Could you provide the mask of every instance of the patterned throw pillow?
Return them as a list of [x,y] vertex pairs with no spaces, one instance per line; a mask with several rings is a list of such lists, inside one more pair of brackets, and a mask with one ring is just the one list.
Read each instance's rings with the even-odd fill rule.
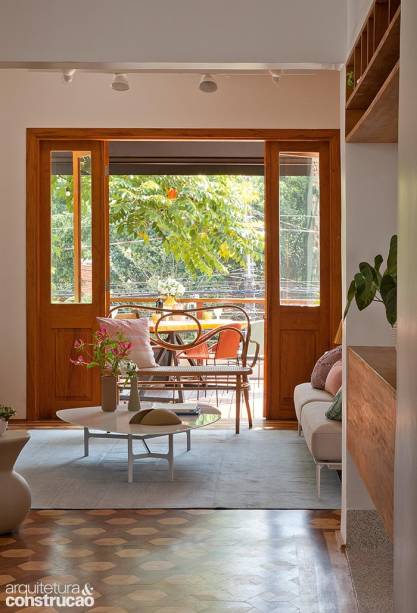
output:
[[342,347],[338,346],[322,355],[316,363],[313,370],[311,377],[311,384],[313,388],[324,390],[327,376],[329,374],[330,370],[334,363],[342,359]]
[[331,405],[326,413],[326,417],[331,420],[342,421],[342,389],[341,387],[335,396]]
[[123,335],[132,345],[129,354],[129,358],[140,368],[148,368],[157,366],[154,358],[154,354],[150,342],[149,321],[146,317],[135,319],[118,319],[97,317],[97,320],[100,326],[105,328],[112,339],[119,333]]

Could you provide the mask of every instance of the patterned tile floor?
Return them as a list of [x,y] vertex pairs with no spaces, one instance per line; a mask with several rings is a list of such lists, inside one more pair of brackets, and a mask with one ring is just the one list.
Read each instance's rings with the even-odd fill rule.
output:
[[[0,536],[0,611],[16,611],[20,609],[5,606],[6,586],[11,583],[33,584],[42,579],[43,583],[89,583],[94,587],[95,605],[89,609],[71,608],[75,611],[89,610],[98,613],[194,613],[252,612],[275,613],[353,613],[357,611],[346,559],[337,547],[335,537],[339,524],[339,514],[330,511],[186,510],[152,510],[32,511],[19,533]],[[71,609],[27,608],[20,611],[67,611]]]

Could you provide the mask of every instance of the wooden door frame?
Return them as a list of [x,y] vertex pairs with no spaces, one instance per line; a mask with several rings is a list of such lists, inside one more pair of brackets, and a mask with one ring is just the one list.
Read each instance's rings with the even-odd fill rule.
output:
[[[40,302],[39,286],[40,270],[40,149],[42,141],[53,141],[97,140],[102,141],[105,149],[109,140],[200,140],[299,141],[325,141],[329,143],[330,159],[331,227],[331,295],[330,308],[332,337],[336,334],[341,319],[341,215],[340,204],[341,200],[340,165],[340,131],[336,129],[254,129],[219,128],[214,129],[196,128],[177,129],[173,128],[27,128],[26,190],[26,271],[27,359],[27,420],[36,421],[39,417],[39,402],[37,384],[37,362],[41,340],[39,336]],[[274,274],[274,263],[268,261],[268,256],[265,252],[266,281]],[[265,156],[265,167],[273,161]],[[265,284],[265,299],[267,300],[268,283]],[[265,192],[265,199],[271,198],[271,193]],[[103,185],[104,194],[107,188]]]

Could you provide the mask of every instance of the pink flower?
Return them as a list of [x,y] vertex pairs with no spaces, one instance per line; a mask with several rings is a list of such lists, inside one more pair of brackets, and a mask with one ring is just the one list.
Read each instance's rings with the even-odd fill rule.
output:
[[78,339],[74,341],[74,349],[79,350],[84,347],[85,343],[82,339]]
[[70,362],[75,365],[86,365],[89,363],[87,362],[86,362],[83,355],[80,355],[75,359],[70,358]]
[[100,344],[108,338],[108,333],[105,327],[100,327],[98,331],[96,332],[95,337],[98,344]]

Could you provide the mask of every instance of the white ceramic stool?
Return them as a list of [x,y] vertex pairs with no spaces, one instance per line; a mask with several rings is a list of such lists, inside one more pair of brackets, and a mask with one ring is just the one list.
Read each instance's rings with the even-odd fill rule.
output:
[[10,532],[16,529],[24,520],[30,509],[31,503],[31,495],[29,487],[25,479],[20,475],[14,471],[14,465],[21,451],[30,438],[30,435],[24,431],[6,431],[0,438],[0,490],[1,494],[0,509],[0,534]]

